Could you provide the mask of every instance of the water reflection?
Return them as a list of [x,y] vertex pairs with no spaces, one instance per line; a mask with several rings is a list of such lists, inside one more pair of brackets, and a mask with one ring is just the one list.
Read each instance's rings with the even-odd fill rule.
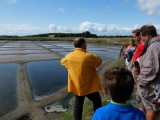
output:
[[96,54],[100,56],[104,59],[112,59],[113,60],[118,58],[119,56],[119,54],[115,53],[108,52],[104,51],[89,51],[92,53]]
[[18,103],[17,98],[18,100],[17,91],[17,80],[18,66],[17,64],[7,63],[5,64],[0,64],[0,72],[1,70],[0,75],[0,116],[1,116],[15,109]]
[[[103,61],[103,64],[107,59],[111,60],[114,60],[119,58],[119,54],[120,52],[121,46],[115,46],[99,45],[91,44],[87,44],[87,51],[98,55],[101,57],[102,57]],[[64,41],[61,42],[57,41],[53,41],[49,43],[48,42],[38,43],[39,44],[49,49],[52,51],[57,52],[63,55],[65,55],[71,51],[75,50],[74,49],[74,47],[73,43]],[[48,47],[49,45],[49,48]]]
[[27,72],[29,77],[30,85],[32,90],[32,94],[35,100],[37,101],[42,99],[48,96],[49,95],[54,94],[52,93],[56,92],[62,88],[67,85],[67,70],[63,67],[60,64],[60,60],[55,60],[51,61],[46,61],[30,62],[26,64],[27,68]]
[[[117,46],[101,45],[97,45],[88,43],[87,46],[87,51],[94,53],[102,57],[102,59],[112,59],[110,60],[117,59],[119,56],[120,50],[122,46]],[[69,52],[74,50],[74,46],[73,42],[63,41],[48,41],[42,42],[38,41],[35,43],[41,46],[51,50],[52,51],[57,52],[63,55],[65,55]],[[104,53],[106,54],[103,54]]]

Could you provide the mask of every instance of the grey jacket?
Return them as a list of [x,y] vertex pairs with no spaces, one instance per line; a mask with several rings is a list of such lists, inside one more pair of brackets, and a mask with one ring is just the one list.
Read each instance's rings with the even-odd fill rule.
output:
[[158,90],[158,88],[160,85],[160,39],[157,37],[155,37],[151,39],[148,43],[149,47],[147,49],[146,53],[142,56],[141,56],[139,60],[140,68],[140,73],[138,77],[138,85],[148,89],[148,88],[152,88],[156,90]]

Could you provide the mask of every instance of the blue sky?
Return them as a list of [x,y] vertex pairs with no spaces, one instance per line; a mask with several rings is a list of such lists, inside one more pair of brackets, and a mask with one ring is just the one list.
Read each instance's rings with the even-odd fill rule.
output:
[[95,34],[100,35],[131,35],[131,31],[134,29],[139,28],[143,25],[148,24],[153,24],[157,29],[158,33],[160,33],[160,0],[0,0],[0,35],[29,35],[47,33],[55,33],[59,32],[72,33],[76,33],[88,31]]

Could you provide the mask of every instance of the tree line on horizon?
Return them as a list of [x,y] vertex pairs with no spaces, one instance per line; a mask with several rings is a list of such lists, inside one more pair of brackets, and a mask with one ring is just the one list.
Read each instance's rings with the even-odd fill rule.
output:
[[[55,37],[79,37],[92,38],[96,38],[100,37],[105,38],[114,38],[127,37],[131,37],[131,34],[130,36],[126,35],[121,36],[123,35],[108,36],[104,35],[102,36],[98,36],[95,34],[93,34],[88,31],[80,33],[47,33],[34,35],[21,36],[23,37],[49,37],[49,35],[53,35]],[[14,38],[16,38],[21,37],[16,35],[14,36],[4,35],[2,35],[4,36],[0,36],[1,37]]]
[[28,37],[48,37],[50,35],[54,35],[54,37],[88,37],[95,38],[98,36],[96,34],[92,34],[88,31],[81,33],[50,33],[42,34],[27,36]]

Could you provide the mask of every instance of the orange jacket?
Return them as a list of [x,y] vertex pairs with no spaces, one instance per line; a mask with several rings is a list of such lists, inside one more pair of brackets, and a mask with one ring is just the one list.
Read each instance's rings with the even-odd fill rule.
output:
[[68,92],[71,92],[75,94],[75,95],[82,96],[99,91],[101,88],[99,77],[97,73],[96,68],[100,66],[102,62],[102,59],[94,54],[92,54],[88,52],[81,48],[74,48],[76,49],[65,56],[65,57],[61,59],[61,64],[67,68],[68,72]]

